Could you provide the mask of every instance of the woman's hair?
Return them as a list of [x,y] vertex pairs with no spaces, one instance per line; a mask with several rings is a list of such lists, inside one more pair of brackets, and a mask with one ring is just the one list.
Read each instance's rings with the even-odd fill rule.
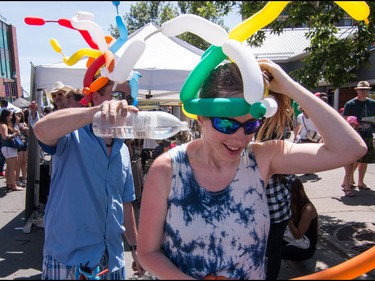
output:
[[[243,82],[241,73],[238,67],[235,63],[230,62],[220,65],[210,72],[209,76],[202,85],[199,95],[200,98],[234,97],[243,97]],[[288,96],[270,91],[269,93],[273,95],[278,105],[278,111],[271,117],[266,119],[265,123],[260,130],[256,139],[257,141],[269,139],[281,138],[283,134],[285,125],[291,123],[293,111],[291,105],[291,100]]]
[[7,117],[13,113],[11,111],[7,109],[3,109],[1,112],[0,117],[0,123],[2,123],[8,125],[8,122]]
[[292,217],[294,224],[298,225],[299,222],[301,217],[303,207],[308,203],[312,204],[312,203],[305,192],[304,187],[302,181],[298,178],[297,177],[292,180],[290,187],[291,199],[291,204],[290,206],[292,214]]

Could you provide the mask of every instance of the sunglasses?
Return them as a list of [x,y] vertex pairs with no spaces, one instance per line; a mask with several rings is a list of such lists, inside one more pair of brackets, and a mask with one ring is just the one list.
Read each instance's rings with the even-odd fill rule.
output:
[[59,91],[57,92],[55,92],[51,94],[51,95],[54,100],[56,97],[56,96],[61,97],[65,95],[66,93],[67,92]]
[[211,117],[210,119],[212,123],[213,128],[222,133],[227,134],[232,134],[236,132],[240,127],[244,128],[244,131],[245,135],[249,135],[254,133],[258,131],[261,127],[263,123],[264,119],[265,118],[259,119],[255,119],[249,120],[243,123],[237,121],[232,119],[227,118],[215,117]]

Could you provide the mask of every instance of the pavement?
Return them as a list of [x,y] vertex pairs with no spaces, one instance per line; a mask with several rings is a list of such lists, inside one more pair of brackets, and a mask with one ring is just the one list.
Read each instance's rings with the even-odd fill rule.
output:
[[[333,267],[358,255],[375,246],[375,164],[368,165],[365,181],[371,190],[353,190],[355,197],[345,197],[341,189],[342,180],[344,175],[344,168],[336,169],[308,175],[298,175],[304,184],[306,192],[317,209],[319,215],[320,231],[320,237],[315,256],[305,261],[283,261],[279,276],[280,280],[297,278]],[[42,250],[44,238],[43,220],[33,215],[28,225],[25,219],[25,206],[26,190],[20,191],[7,192],[5,185],[4,178],[0,178],[0,276],[0,280],[41,280]],[[140,279],[156,279],[148,273],[142,278],[135,277],[130,267],[132,260],[130,252],[125,248],[127,271],[127,279],[135,280]],[[360,276],[355,280],[375,280],[375,269]],[[354,178],[357,179],[357,172]]]

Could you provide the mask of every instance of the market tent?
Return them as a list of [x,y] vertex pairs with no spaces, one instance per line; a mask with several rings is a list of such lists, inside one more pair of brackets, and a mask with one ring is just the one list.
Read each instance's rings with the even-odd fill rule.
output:
[[21,108],[27,108],[30,104],[30,102],[25,99],[21,97],[18,98],[14,101],[11,103],[15,106]]
[[[199,62],[203,51],[175,37],[170,38],[161,33],[156,25],[150,23],[128,36],[128,40],[135,38],[140,38],[145,39],[146,47],[144,52],[133,69],[139,72],[142,76],[139,80],[139,89],[148,91],[160,90],[164,93],[170,91],[174,95],[181,89],[186,78]],[[35,89],[50,89],[55,81],[59,80],[68,85],[78,88],[82,88],[84,75],[87,69],[86,64],[87,59],[84,59],[72,66],[68,66],[64,63],[50,64],[35,66]],[[122,46],[115,54],[120,57],[125,48],[125,46]],[[151,94],[155,99],[157,94]],[[149,38],[146,37],[153,33]]]

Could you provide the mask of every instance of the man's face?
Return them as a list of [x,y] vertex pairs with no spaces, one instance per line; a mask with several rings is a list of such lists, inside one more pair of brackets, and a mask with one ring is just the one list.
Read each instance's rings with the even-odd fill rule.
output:
[[358,95],[362,95],[366,96],[369,92],[369,90],[367,89],[358,89],[356,90]]
[[71,92],[66,95],[67,103],[66,102],[67,107],[71,108],[72,107],[82,107],[82,104],[80,103],[80,99],[79,99],[75,96],[73,92]]
[[54,104],[56,105],[57,109],[61,109],[69,107],[67,105],[67,95],[66,91],[62,90],[59,90],[59,91],[52,93],[51,94],[53,101]]
[[[127,81],[122,84],[118,85],[117,86],[114,92],[112,90],[114,83],[113,81],[109,81],[106,86],[105,86],[97,91],[99,92],[94,92],[92,97],[94,105],[98,105],[104,102],[105,101],[110,100],[114,98],[121,99],[125,97],[126,95],[130,95],[130,87]],[[112,94],[116,92],[116,96],[115,98]],[[120,97],[117,94],[120,93],[122,97]]]

